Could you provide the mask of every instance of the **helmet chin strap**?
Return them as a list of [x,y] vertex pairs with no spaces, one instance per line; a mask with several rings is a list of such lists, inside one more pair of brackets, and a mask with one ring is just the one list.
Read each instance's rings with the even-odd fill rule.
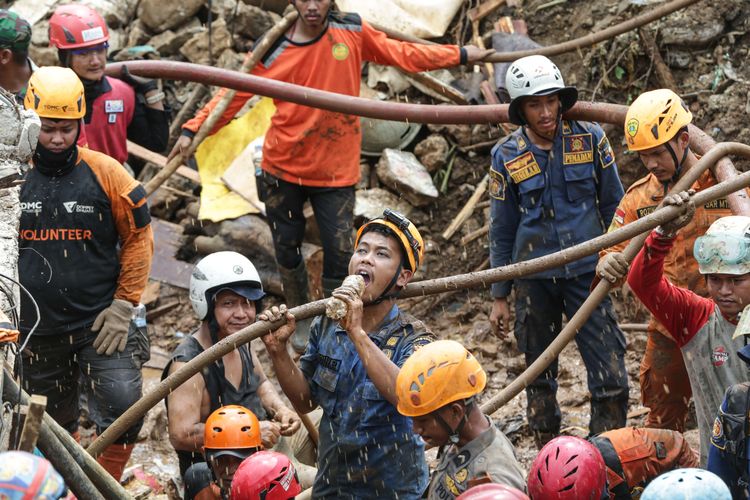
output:
[[402,261],[401,265],[397,269],[393,277],[380,296],[373,301],[366,305],[376,305],[381,303],[385,300],[398,297],[400,293],[400,288],[390,293],[390,291],[396,284],[400,275],[400,273],[404,266]]
[[686,147],[682,155],[682,159],[678,161],[677,156],[674,150],[668,141],[665,145],[667,150],[670,154],[673,160],[675,167],[675,171],[671,179],[667,182],[663,182],[664,188],[664,194],[666,195],[668,191],[668,186],[670,183],[675,184],[680,177],[682,172],[682,168],[690,150],[689,146]]
[[445,429],[449,436],[449,442],[454,445],[457,445],[460,439],[460,435],[468,419],[468,415],[472,412],[475,402],[474,397],[471,397],[464,400],[464,404],[465,410],[463,415],[456,428],[454,430],[436,411],[435,416],[436,421]]

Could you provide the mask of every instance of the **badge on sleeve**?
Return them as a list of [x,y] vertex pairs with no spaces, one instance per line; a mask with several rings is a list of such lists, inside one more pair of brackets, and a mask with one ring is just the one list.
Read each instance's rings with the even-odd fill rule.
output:
[[602,168],[604,169],[615,163],[615,156],[613,150],[609,141],[605,134],[600,141],[598,145],[599,156]]
[[498,172],[493,169],[490,169],[489,176],[489,195],[493,198],[504,202],[506,194],[505,193],[507,185],[504,176]]

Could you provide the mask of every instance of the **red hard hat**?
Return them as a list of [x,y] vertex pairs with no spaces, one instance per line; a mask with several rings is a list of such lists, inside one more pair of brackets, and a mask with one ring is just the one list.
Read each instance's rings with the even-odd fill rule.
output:
[[232,480],[231,493],[231,498],[237,500],[287,500],[294,497],[302,491],[295,469],[288,457],[283,454],[273,451],[260,451],[245,459],[238,468]]
[[490,483],[472,487],[460,495],[456,500],[529,500],[529,497],[523,492],[515,488],[500,484],[494,483]]
[[606,466],[602,456],[594,445],[585,440],[570,436],[561,436],[552,440],[543,447],[533,462],[529,473],[528,484],[529,497],[533,500],[555,500],[600,499],[606,487]]
[[62,5],[55,10],[49,22],[49,39],[51,45],[63,50],[82,48],[98,45],[108,41],[109,35],[107,26],[104,20],[96,11],[85,5]]

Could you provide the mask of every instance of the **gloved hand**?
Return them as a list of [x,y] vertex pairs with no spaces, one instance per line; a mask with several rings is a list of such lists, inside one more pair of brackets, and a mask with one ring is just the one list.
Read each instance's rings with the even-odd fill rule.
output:
[[114,299],[111,305],[100,313],[97,317],[92,327],[92,331],[99,332],[94,341],[93,346],[98,354],[112,355],[115,351],[121,352],[125,349],[128,338],[129,327],[134,311],[134,307],[130,302],[119,299]]
[[131,75],[127,67],[128,66],[123,66],[121,72],[120,78],[134,88],[135,92],[139,94],[145,94],[150,91],[158,89],[157,81],[137,76]]
[[656,228],[657,233],[665,237],[674,237],[680,229],[688,224],[692,219],[695,213],[695,206],[690,197],[695,193],[694,189],[666,196],[663,202],[663,206],[677,206],[683,209],[682,214],[676,218],[661,225]]
[[596,268],[596,274],[601,278],[613,284],[617,284],[627,275],[629,264],[622,254],[619,252],[613,252],[607,254],[598,261]]

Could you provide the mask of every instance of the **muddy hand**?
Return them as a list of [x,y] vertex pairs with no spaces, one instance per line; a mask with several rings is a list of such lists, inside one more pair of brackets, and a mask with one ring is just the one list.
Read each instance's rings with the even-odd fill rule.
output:
[[168,156],[167,157],[168,162],[172,160],[175,156],[184,154],[190,146],[193,138],[183,135],[178,138]]
[[261,438],[262,444],[265,449],[270,449],[274,447],[278,441],[281,434],[279,424],[275,422],[265,420],[260,422]]
[[276,329],[262,336],[261,339],[269,353],[274,354],[285,350],[287,341],[295,331],[296,323],[294,316],[290,313],[285,304],[279,306],[275,306],[262,312],[258,316],[258,320],[265,321],[274,322],[286,317],[287,323]]
[[341,326],[345,329],[350,336],[360,334],[362,330],[363,303],[356,290],[351,287],[343,286],[333,291],[332,296],[344,302],[347,307],[347,313],[340,321]]
[[629,266],[627,259],[619,252],[613,252],[607,254],[598,261],[596,268],[596,274],[601,278],[611,283],[616,283],[626,276]]
[[283,407],[278,410],[274,416],[274,420],[280,424],[280,434],[283,436],[290,436],[296,433],[301,425],[300,417],[292,410],[286,407]]
[[510,329],[510,312],[507,298],[496,298],[493,304],[492,310],[489,318],[492,331],[495,336],[501,339],[507,339]]
[[660,226],[660,232],[665,236],[674,236],[680,229],[688,224],[693,218],[695,211],[695,206],[691,198],[695,191],[691,190],[665,196],[663,203],[664,206],[675,206],[683,208],[681,215],[665,223]]

